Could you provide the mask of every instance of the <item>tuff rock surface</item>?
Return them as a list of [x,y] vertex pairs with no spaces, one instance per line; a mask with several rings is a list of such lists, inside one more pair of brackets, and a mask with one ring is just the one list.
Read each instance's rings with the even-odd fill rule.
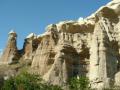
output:
[[35,52],[35,51],[37,48],[40,41],[38,40],[36,35],[33,33],[32,33],[28,35],[25,40],[24,43],[23,49],[24,53],[23,57],[25,60],[28,59],[26,60],[33,59]]
[[16,43],[17,36],[16,32],[15,32],[12,30],[11,30],[8,35],[10,35],[8,37],[8,41],[5,49],[2,56],[1,55],[1,59],[0,63],[3,64],[11,64],[17,62],[19,59],[19,55],[17,47],[17,41]]
[[[109,88],[113,85],[118,86],[120,86],[120,0],[112,0],[111,2],[104,6],[103,6],[94,13],[86,18],[76,21],[63,21],[56,24],[51,24],[47,26],[46,31],[44,34],[38,35],[38,36],[33,33],[32,33],[26,37],[22,54],[21,58],[25,59],[32,60],[31,68],[32,72],[38,73],[39,74],[47,81],[53,84],[56,84],[62,86],[66,85],[67,82],[69,78],[76,76],[86,76],[89,78],[90,82],[92,88],[101,89],[105,88]],[[16,41],[16,37],[17,37],[16,33],[10,33],[8,43],[6,48],[2,56],[2,62],[8,63],[14,60],[17,52]]]

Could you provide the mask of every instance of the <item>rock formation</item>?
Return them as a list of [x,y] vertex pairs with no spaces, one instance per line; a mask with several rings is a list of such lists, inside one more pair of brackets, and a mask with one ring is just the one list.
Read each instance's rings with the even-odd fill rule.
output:
[[[64,85],[70,77],[76,76],[79,75],[86,75],[88,74],[87,65],[90,63],[88,62],[89,56],[89,50],[91,37],[92,31],[94,27],[93,25],[89,23],[85,24],[82,25],[77,22],[69,21],[71,22],[62,22],[57,25],[52,24],[47,27],[47,32],[43,35],[41,35],[41,42],[37,49],[36,53],[33,59],[32,66],[32,68],[39,70],[36,72],[43,76],[44,79],[54,84]],[[81,29],[84,28],[84,30]],[[85,55],[87,56],[84,56]]]
[[7,45],[4,51],[2,56],[1,57],[1,63],[4,64],[9,64],[17,62],[19,58],[19,53],[18,52],[16,43],[17,35],[14,31],[10,31],[9,34]]
[[[90,82],[92,88],[101,89],[105,88],[109,88],[113,85],[120,86],[120,0],[114,0],[107,4],[108,5],[103,6],[90,16],[84,19],[83,19],[76,21],[63,21],[56,24],[52,24],[47,27],[45,33],[37,36],[35,34],[31,33],[25,40],[24,46],[23,51],[24,49],[24,53],[23,55],[24,59],[33,60],[32,63],[31,68],[34,72],[39,74],[47,81],[53,84],[56,84],[62,86],[66,85],[67,82],[69,78],[76,76],[86,76],[89,78]],[[17,37],[16,33],[13,32],[9,34],[9,38],[7,47],[2,57],[2,62],[12,62],[10,61],[16,60],[15,57],[17,52],[16,41],[16,37]]]
[[55,84],[62,85],[64,86],[69,78],[75,76],[81,76],[81,75],[89,77],[91,83],[91,87],[100,89],[103,88],[108,88],[115,83],[116,85],[120,85],[119,82],[119,70],[120,64],[119,37],[119,28],[120,30],[119,23],[119,16],[120,12],[119,8],[120,4],[120,0],[115,0],[102,7],[93,14],[85,19],[78,21],[67,21],[61,22],[57,24],[51,25],[48,26],[47,30],[43,36],[42,37],[40,45],[39,45],[34,58],[33,59],[32,68],[36,68],[38,71],[36,72],[43,76],[44,79],[49,82]]
[[28,35],[25,40],[23,48],[24,54],[24,60],[29,59],[31,59],[32,60],[34,56],[35,50],[37,49],[39,42],[40,41],[36,38],[38,37],[33,33],[32,33]]

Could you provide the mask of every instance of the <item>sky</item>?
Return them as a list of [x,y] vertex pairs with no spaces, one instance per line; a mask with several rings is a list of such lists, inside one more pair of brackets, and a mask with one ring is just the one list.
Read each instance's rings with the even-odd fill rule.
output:
[[8,35],[9,31],[12,29],[14,29],[18,35],[17,41],[17,45],[20,50],[23,46],[23,43],[25,38],[28,34],[33,32],[36,34],[40,34],[44,32],[45,32],[45,27],[50,24],[55,23],[66,20],[76,20],[80,17],[84,17],[84,18],[90,15],[103,5],[104,5],[110,1],[112,0],[0,0],[0,51],[2,51],[5,47],[7,43]]

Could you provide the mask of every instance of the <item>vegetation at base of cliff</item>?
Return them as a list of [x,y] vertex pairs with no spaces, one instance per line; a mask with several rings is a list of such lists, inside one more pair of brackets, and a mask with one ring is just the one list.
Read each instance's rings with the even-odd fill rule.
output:
[[61,87],[49,84],[44,82],[40,77],[40,76],[34,74],[30,74],[26,72],[23,72],[21,73],[15,77],[12,77],[8,79],[5,81],[3,86],[1,90],[62,90]]
[[[25,71],[26,72],[22,71],[24,72],[19,73],[17,76],[13,77],[10,78],[5,81],[3,86],[1,90],[63,90],[62,88],[56,85],[52,85],[45,82],[41,79],[39,75],[31,74]],[[70,79],[68,83],[69,89],[70,90],[90,90],[89,83],[89,79],[85,77],[74,77]]]
[[[18,76],[12,77],[10,78],[5,81],[3,86],[1,90],[63,90],[62,88],[56,85],[52,85],[45,82],[41,79],[39,75],[31,74],[25,71],[22,71],[22,72],[17,75]],[[89,87],[89,82],[88,78],[84,77],[74,77],[70,79],[68,84],[69,88],[69,90],[85,90],[89,89],[87,90],[91,89]]]
[[89,83],[89,79],[86,77],[82,76],[80,77],[79,75],[78,77],[74,77],[69,80],[69,89],[72,90],[90,90]]

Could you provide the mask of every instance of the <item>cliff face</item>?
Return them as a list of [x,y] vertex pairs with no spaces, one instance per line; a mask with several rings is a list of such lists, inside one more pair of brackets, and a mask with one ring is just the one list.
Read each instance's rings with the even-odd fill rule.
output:
[[47,30],[44,35],[41,36],[41,42],[39,45],[35,55],[33,59],[32,66],[33,69],[34,67],[37,71],[37,73],[41,74],[45,80],[50,82],[51,83],[60,85],[64,85],[70,77],[77,76],[85,76],[89,77],[91,83],[91,87],[94,88],[107,88],[111,86],[112,84],[119,85],[120,85],[119,81],[120,81],[119,77],[120,61],[119,38],[119,34],[120,26],[119,28],[120,22],[119,23],[120,8],[120,0],[115,0],[102,7],[93,14],[85,19],[78,21],[66,21],[58,23],[59,24],[49,25],[47,28]]
[[[90,16],[85,19],[77,21],[66,21],[60,22],[56,24],[52,24],[47,27],[45,33],[37,36],[34,34],[30,34],[25,40],[24,49],[24,53],[22,57],[24,57],[24,59],[28,59],[32,60],[32,64],[31,67],[33,70],[33,72],[40,74],[45,80],[53,84],[57,84],[63,86],[67,83],[68,79],[74,76],[86,76],[90,79],[91,87],[100,89],[103,88],[107,88],[111,86],[111,85],[115,85],[120,86],[120,0],[113,0],[105,6],[102,7]],[[8,53],[11,49],[14,53],[17,50],[16,45],[16,36],[12,37],[8,43],[7,47],[7,51],[5,48],[5,54],[4,52],[3,57],[7,55],[9,56],[12,54]],[[5,61],[9,61],[9,59],[7,58],[3,58],[3,62]],[[11,43],[13,44],[14,48],[13,47],[9,47]],[[14,55],[16,54],[11,53]]]
[[[47,28],[47,32],[43,35],[41,37],[41,42],[39,45],[35,55],[33,59],[32,66],[32,68],[36,69],[38,73],[42,75],[44,79],[54,84],[64,85],[70,77],[76,76],[79,75],[86,75],[88,74],[88,70],[87,70],[89,62],[89,54],[90,42],[92,37],[90,36],[92,35],[94,26],[92,24],[88,23],[81,25],[80,23],[72,21],[68,22],[62,22],[58,24],[54,25],[54,24],[48,26]],[[84,30],[81,29],[84,28]]]

